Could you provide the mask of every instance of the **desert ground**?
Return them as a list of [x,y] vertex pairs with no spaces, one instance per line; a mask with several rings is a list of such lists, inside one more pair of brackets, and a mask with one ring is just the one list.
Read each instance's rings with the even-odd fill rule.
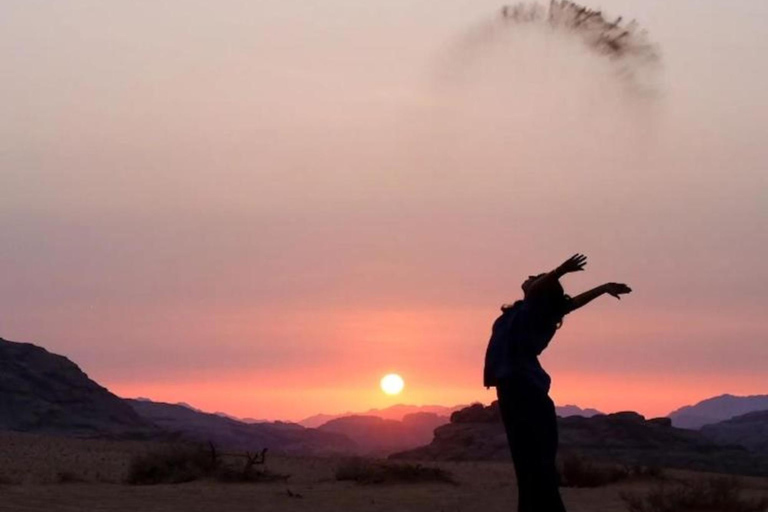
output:
[[[203,480],[180,484],[130,485],[124,483],[133,457],[159,449],[157,444],[144,442],[67,439],[26,434],[2,433],[0,437],[0,511],[26,512],[41,511],[140,511],[153,512],[186,511],[309,511],[313,512],[355,510],[378,511],[430,511],[514,511],[516,490],[512,464],[485,462],[465,462],[424,464],[443,468],[453,476],[456,485],[441,482],[364,484],[336,480],[335,472],[342,459],[267,456],[265,467],[274,472],[290,475],[287,480],[275,482],[231,483]],[[570,512],[623,512],[628,509],[621,497],[622,492],[641,492],[656,484],[645,479],[630,479],[616,484],[587,489],[567,488],[561,490]],[[768,496],[768,479],[742,478],[748,496]],[[677,471],[666,471],[673,478],[706,478],[705,474]]]

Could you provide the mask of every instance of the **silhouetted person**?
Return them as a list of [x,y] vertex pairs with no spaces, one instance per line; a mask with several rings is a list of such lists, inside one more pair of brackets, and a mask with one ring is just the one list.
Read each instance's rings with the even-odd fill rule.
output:
[[607,283],[572,298],[565,294],[559,280],[566,274],[583,270],[586,263],[586,257],[577,253],[551,272],[530,277],[521,285],[525,297],[511,305],[502,306],[502,315],[495,321],[485,359],[484,386],[496,386],[500,411],[506,432],[518,481],[518,512],[565,512],[558,488],[559,480],[555,462],[558,443],[558,436],[555,407],[548,394],[551,380],[538,361],[538,357],[547,346],[562,323],[564,316],[606,293],[617,298],[632,291],[626,284]]

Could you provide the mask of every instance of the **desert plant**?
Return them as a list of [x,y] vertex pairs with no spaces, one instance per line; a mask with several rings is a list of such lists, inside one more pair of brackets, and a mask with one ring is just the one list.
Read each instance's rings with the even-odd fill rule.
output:
[[[263,466],[265,462],[266,449],[256,453],[234,454],[220,454],[211,442],[206,446],[175,446],[160,451],[148,453],[134,458],[131,462],[126,483],[138,485],[148,485],[164,483],[182,483],[204,478],[208,478],[227,483],[246,482],[263,482],[285,480],[290,476],[273,472],[265,468],[257,470],[255,466]],[[225,455],[227,459],[245,458],[243,465],[223,461]]]
[[254,465],[264,466],[267,449],[261,450],[263,451],[252,454],[248,452],[244,453],[245,461],[241,469],[231,465],[223,464],[218,467],[215,472],[215,478],[220,481],[233,483],[238,482],[258,482],[281,481],[287,480],[290,476],[273,472],[265,468],[255,470]]
[[651,465],[647,466],[641,465],[633,465],[627,468],[627,470],[632,477],[643,479],[647,479],[662,480],[666,478],[666,476],[662,467],[657,465]]
[[224,464],[218,468],[212,476],[218,481],[226,483],[268,482],[281,481],[286,480],[291,476],[274,472],[267,469],[252,470],[245,470],[235,466]]
[[431,467],[407,463],[392,463],[361,458],[354,458],[343,461],[336,469],[335,476],[338,481],[352,481],[362,484],[407,483],[435,482],[457,484],[449,471],[436,467]]
[[764,497],[760,499],[746,499],[742,497],[742,485],[734,478],[712,478],[707,480],[691,482],[679,482],[673,485],[659,485],[646,494],[628,493],[622,493],[621,497],[627,505],[630,512],[768,512],[768,498]]
[[181,446],[174,446],[159,451],[147,453],[136,457],[131,460],[128,473],[127,483],[137,485],[148,485],[164,483],[180,483],[192,481],[212,473],[218,465],[218,460],[214,452],[204,450],[199,447]]
[[561,482],[561,486],[566,487],[597,487],[607,485],[630,477],[631,473],[628,468],[605,465],[600,466],[595,464],[581,456],[576,454],[572,454],[563,458],[560,470]]
[[58,483],[65,483],[63,484],[72,483],[77,483],[86,482],[85,478],[70,471],[59,471],[56,479]]

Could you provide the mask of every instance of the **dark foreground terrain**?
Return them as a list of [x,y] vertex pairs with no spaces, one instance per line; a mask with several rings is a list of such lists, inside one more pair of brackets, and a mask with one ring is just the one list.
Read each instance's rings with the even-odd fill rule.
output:
[[[93,511],[134,511],[159,512],[182,511],[307,511],[316,512],[348,510],[393,511],[514,511],[516,490],[512,465],[505,462],[425,462],[423,467],[439,467],[455,482],[435,481],[400,481],[364,484],[337,480],[337,470],[347,461],[336,458],[267,457],[265,468],[289,478],[269,482],[227,483],[206,478],[182,484],[130,485],[125,483],[132,459],[138,455],[154,452],[163,446],[153,442],[68,439],[16,433],[1,433],[0,441],[0,511],[16,512]],[[660,484],[656,478],[637,476],[594,488],[563,488],[563,496],[571,512],[624,512],[629,510],[621,495],[627,492],[643,494]],[[750,499],[768,495],[768,479],[739,477],[744,488],[739,492]],[[668,471],[664,477],[667,483],[683,479],[692,481],[710,478],[708,474],[677,471]],[[414,462],[396,462],[417,467]]]

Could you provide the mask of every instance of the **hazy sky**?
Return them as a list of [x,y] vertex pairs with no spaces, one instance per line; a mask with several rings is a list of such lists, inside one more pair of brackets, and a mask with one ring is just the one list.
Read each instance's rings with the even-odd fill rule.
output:
[[[137,2],[3,0],[0,14],[0,337],[39,344],[76,361],[91,377],[121,396],[142,396],[259,418],[299,419],[314,413],[369,409],[398,402],[456,404],[495,398],[482,384],[482,358],[498,305],[520,297],[519,284],[529,274],[550,269],[575,251],[589,255],[588,271],[564,281],[570,294],[606,281],[625,281],[636,291],[620,302],[605,297],[568,318],[543,358],[557,403],[657,415],[717,393],[768,393],[768,289],[768,41],[765,31],[768,3],[751,0],[610,1],[589,6],[641,21],[662,52],[662,68],[641,77],[654,91],[642,93],[619,74],[617,64],[589,53],[575,38],[524,28],[484,37],[484,29],[502,4],[491,0],[162,1]],[[395,400],[382,395],[377,382],[389,370],[403,374],[407,389]]]

